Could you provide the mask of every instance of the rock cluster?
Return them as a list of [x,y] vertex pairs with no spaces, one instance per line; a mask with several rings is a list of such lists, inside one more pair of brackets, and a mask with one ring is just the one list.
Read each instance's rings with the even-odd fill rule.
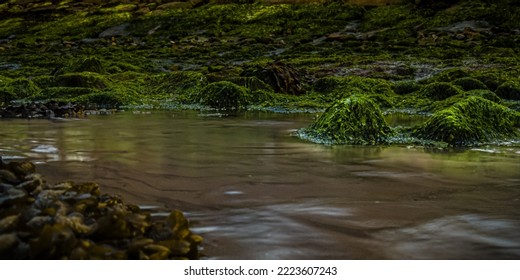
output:
[[0,157],[0,259],[193,259],[198,258],[198,246],[203,239],[190,231],[188,221],[180,211],[174,211],[164,220],[155,220],[151,214],[134,205],[126,204],[118,197],[100,193],[100,187],[94,183],[83,183],[63,182],[53,185],[46,183],[42,175],[35,173],[35,165],[29,162],[3,162]]

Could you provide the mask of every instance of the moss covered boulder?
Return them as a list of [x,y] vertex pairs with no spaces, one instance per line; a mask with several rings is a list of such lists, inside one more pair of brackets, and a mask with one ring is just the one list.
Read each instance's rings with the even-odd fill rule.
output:
[[327,142],[337,144],[373,144],[384,143],[387,136],[391,131],[380,110],[379,106],[369,97],[357,94],[337,101],[326,110],[308,129],[304,129],[302,132],[307,135],[309,139],[323,142]]
[[208,106],[215,109],[222,110],[236,110],[245,108],[249,104],[251,97],[250,91],[246,88],[227,81],[221,81],[219,82],[211,83],[204,87],[201,92],[197,97],[197,102],[203,105]]
[[490,142],[495,142],[520,136],[520,119],[518,113],[510,109],[486,99],[476,96],[470,96],[448,108],[437,112],[424,123],[414,129],[413,135],[422,139],[445,142],[453,146],[467,146]]

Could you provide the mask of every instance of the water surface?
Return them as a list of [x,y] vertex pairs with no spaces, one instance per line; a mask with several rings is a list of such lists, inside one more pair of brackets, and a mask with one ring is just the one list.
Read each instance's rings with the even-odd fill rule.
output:
[[52,184],[66,179],[79,182],[92,181],[100,183],[103,192],[121,195],[125,200],[137,204],[181,209],[192,220],[193,230],[204,236],[203,252],[208,259],[489,259],[520,258],[520,147],[484,147],[450,152],[413,147],[322,146],[301,140],[294,136],[294,130],[309,125],[314,115],[251,113],[225,118],[192,111],[153,111],[149,114],[127,112],[109,116],[94,116],[80,120],[1,120],[0,153],[6,159],[24,158],[38,163],[38,169]]

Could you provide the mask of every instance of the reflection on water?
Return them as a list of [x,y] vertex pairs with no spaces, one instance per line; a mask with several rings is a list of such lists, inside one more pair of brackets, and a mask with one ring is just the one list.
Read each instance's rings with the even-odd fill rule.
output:
[[180,208],[192,219],[194,229],[205,237],[203,252],[210,259],[353,259],[520,258],[520,147],[482,147],[460,151],[425,150],[417,147],[399,147],[323,146],[303,141],[293,136],[294,130],[308,125],[313,116],[264,113],[249,113],[236,117],[209,116],[193,112],[167,112],[144,114],[124,113],[112,116],[93,116],[89,119],[54,122],[46,120],[2,120],[0,134],[0,152],[5,159],[25,158],[39,163],[39,169],[50,183],[65,179],[100,182],[103,191],[122,195],[126,200],[160,212],[165,208]]

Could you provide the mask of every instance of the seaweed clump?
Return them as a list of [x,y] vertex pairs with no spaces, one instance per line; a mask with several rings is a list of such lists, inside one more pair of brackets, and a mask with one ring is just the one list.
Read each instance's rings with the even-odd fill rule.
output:
[[159,220],[135,205],[125,204],[120,198],[101,193],[98,185],[94,183],[82,183],[64,182],[53,185],[47,184],[40,174],[35,173],[35,166],[30,162],[13,162],[5,163],[0,159],[0,259],[194,259],[198,258],[198,246],[203,239],[190,231],[188,221],[180,211],[173,211],[167,218]]
[[199,98],[198,102],[203,105],[208,106],[215,109],[222,110],[237,110],[245,108],[249,103],[250,97],[250,93],[248,89],[244,87],[240,86],[228,81],[221,81],[219,82],[211,83],[204,87],[198,97]]
[[415,128],[412,134],[417,137],[429,140],[445,142],[452,146],[468,146],[481,144],[487,142],[492,142],[501,141],[519,136],[520,118],[519,114],[510,109],[478,96],[471,96],[456,103],[450,107],[435,113],[424,123]]
[[337,101],[326,110],[309,128],[301,131],[300,135],[311,140],[317,140],[314,142],[326,142],[336,144],[357,144],[370,145],[384,143],[386,138],[391,131],[378,106],[371,98],[363,95],[356,94],[347,98]]

